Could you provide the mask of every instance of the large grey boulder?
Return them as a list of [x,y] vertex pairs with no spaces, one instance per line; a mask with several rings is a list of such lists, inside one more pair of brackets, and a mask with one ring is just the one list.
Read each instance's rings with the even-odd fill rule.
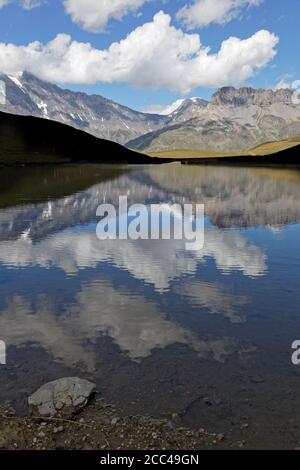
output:
[[65,416],[71,416],[79,411],[86,406],[90,398],[96,391],[96,385],[86,380],[77,378],[63,378],[44,385],[28,398],[28,404],[32,415],[48,417],[52,417],[59,413]]

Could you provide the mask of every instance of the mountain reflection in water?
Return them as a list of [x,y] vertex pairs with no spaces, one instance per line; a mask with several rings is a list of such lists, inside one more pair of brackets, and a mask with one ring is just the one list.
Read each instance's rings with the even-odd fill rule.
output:
[[[119,167],[99,166],[22,169],[0,169],[0,337],[7,342],[9,365],[0,369],[1,382],[0,399],[11,400],[22,409],[23,398],[40,385],[42,372],[44,382],[64,374],[75,374],[94,379],[104,395],[114,399],[125,410],[162,415],[168,412],[180,412],[187,423],[197,425],[198,414],[210,421],[200,406],[190,411],[189,404],[198,397],[213,394],[223,395],[224,402],[234,399],[239,403],[238,412],[245,411],[241,399],[246,389],[255,400],[252,417],[272,420],[271,409],[263,405],[263,395],[269,394],[271,400],[275,400],[274,392],[278,374],[284,374],[285,380],[276,391],[279,416],[285,387],[291,390],[297,372],[290,363],[289,348],[300,328],[295,308],[299,301],[300,252],[297,248],[300,226],[300,173],[296,170],[242,168],[194,167],[172,164],[159,167]],[[99,241],[96,237],[96,209],[101,202],[118,204],[119,195],[127,195],[130,203],[204,203],[206,214],[205,244],[203,250],[187,252],[183,241]],[[253,393],[251,376],[267,377],[264,389]],[[219,423],[222,430],[232,413],[226,405]]]

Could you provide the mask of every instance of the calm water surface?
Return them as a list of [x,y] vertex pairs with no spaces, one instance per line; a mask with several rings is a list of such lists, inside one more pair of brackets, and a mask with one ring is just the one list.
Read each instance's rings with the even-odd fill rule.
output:
[[[26,397],[46,381],[73,374],[95,381],[102,396],[126,414],[146,414],[163,417],[178,412],[183,425],[229,434],[253,447],[300,447],[300,368],[291,364],[291,343],[300,337],[300,249],[300,171],[285,169],[200,167],[168,165],[160,167],[139,167],[135,168],[99,166],[46,168],[0,169],[0,337],[8,346],[7,366],[0,366],[0,401],[10,401],[20,413],[26,412]],[[205,247],[199,252],[188,252],[181,241],[99,241],[95,235],[97,206],[104,201],[117,204],[119,195],[128,195],[130,203],[204,203],[206,208]],[[243,423],[250,426],[241,431]]]

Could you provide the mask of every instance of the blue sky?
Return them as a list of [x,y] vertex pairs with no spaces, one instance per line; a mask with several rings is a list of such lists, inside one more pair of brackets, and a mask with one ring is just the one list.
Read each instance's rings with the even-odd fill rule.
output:
[[[180,0],[114,0],[117,5],[115,11],[111,12],[108,0],[54,0],[35,2],[42,4],[36,5],[28,0],[0,0],[0,4],[9,3],[0,7],[0,71],[11,73],[25,68],[64,87],[103,95],[116,101],[139,110],[146,109],[153,105],[167,105],[182,97],[197,96],[208,98],[217,86],[242,84],[258,87],[274,87],[280,80],[288,84],[300,78],[300,67],[298,45],[300,41],[299,19],[300,15],[300,2],[296,0]],[[206,65],[206,56],[196,63],[188,58],[185,76],[182,58],[169,59],[168,51],[180,50],[182,44],[193,55],[198,46],[189,46],[189,40],[196,42],[195,35],[200,37],[202,47],[210,47],[209,55],[217,54],[223,42],[233,36],[239,39],[232,55],[229,50],[226,56]],[[75,41],[81,44],[78,55],[61,39],[55,49],[55,58],[52,49],[40,50],[61,33],[70,36],[69,42]],[[34,41],[42,43],[33,50],[26,49],[25,53],[18,47],[8,51],[8,45],[25,46]],[[184,10],[188,13],[177,14],[184,7],[188,8],[197,3],[203,3],[198,20],[193,10]],[[95,52],[108,50],[112,43],[118,43],[116,52],[104,53],[105,57],[94,58]],[[143,27],[146,23],[153,23],[153,16],[162,11],[151,31]],[[125,40],[127,36],[139,27],[143,28],[141,33],[134,35],[129,42]],[[163,28],[165,32],[159,45],[153,46],[155,39]],[[250,57],[255,48],[257,49],[249,65],[243,55]],[[229,8],[235,1],[240,3],[240,9]],[[223,17],[219,16],[221,4],[225,5]],[[84,45],[90,43],[91,47],[85,54]],[[256,37],[255,34],[263,30],[269,32]],[[243,41],[251,38],[246,50]],[[242,68],[245,73],[236,82]],[[127,62],[131,54],[134,64]],[[78,16],[87,20],[80,22]],[[91,10],[86,11],[89,2]],[[218,7],[214,16],[213,8]],[[113,16],[122,17],[117,21]],[[120,46],[122,39],[127,42]],[[91,18],[90,11],[95,11]]]

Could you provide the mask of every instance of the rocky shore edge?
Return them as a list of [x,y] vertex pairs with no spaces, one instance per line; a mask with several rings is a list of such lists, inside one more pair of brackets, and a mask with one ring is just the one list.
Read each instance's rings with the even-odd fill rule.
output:
[[[29,415],[25,417],[17,416],[14,410],[8,406],[0,407],[0,450],[156,450],[194,450],[232,447],[223,434],[217,434],[208,432],[203,428],[192,430],[180,426],[180,421],[176,413],[164,419],[157,419],[147,416],[120,416],[115,406],[96,396],[96,388],[94,384],[75,378],[65,378],[45,385],[28,398],[29,410]],[[243,442],[235,443],[234,447],[243,447]]]

